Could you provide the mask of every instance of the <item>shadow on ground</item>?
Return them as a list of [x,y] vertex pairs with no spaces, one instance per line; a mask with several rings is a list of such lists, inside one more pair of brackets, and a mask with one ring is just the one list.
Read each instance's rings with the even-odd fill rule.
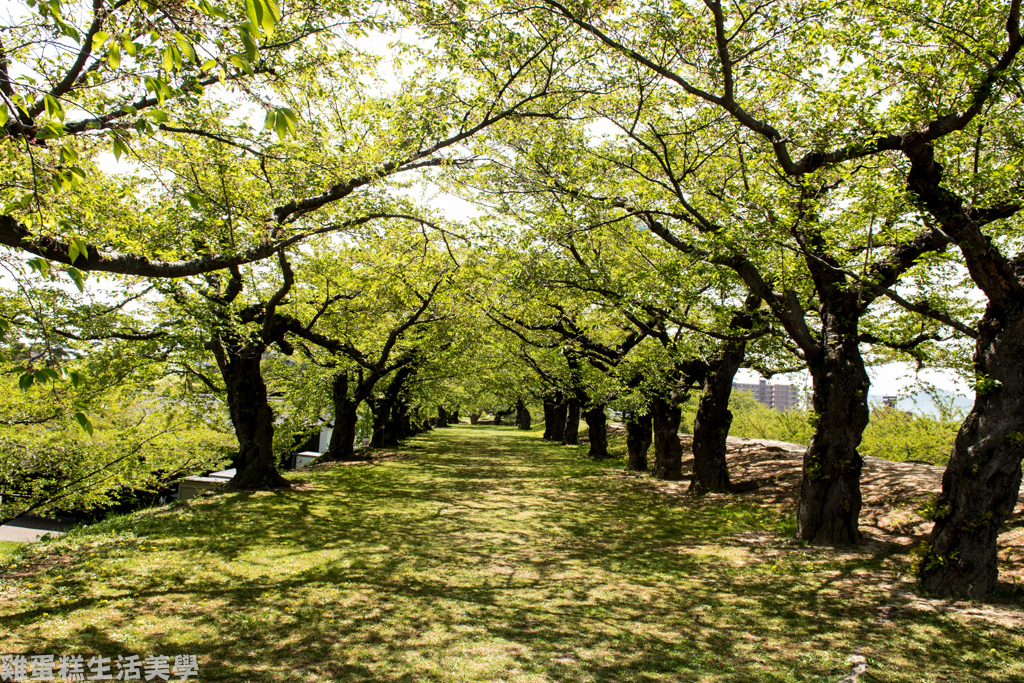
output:
[[1024,678],[1024,614],[1011,608],[980,618],[914,597],[900,558],[802,547],[785,539],[793,528],[790,516],[740,498],[665,498],[648,479],[610,471],[617,463],[589,463],[582,448],[557,447],[510,428],[462,425],[415,439],[399,458],[371,465],[327,468],[293,475],[301,491],[226,494],[117,519],[60,539],[8,571],[0,589],[0,639],[6,651],[41,654],[198,654],[202,681],[835,681],[850,671],[849,655],[867,655],[871,681],[1016,681]]

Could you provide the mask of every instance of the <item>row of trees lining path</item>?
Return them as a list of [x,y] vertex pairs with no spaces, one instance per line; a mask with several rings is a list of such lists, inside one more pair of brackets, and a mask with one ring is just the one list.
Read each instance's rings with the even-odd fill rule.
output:
[[[336,430],[326,458],[351,460],[360,409],[372,424],[372,445],[381,447],[486,406],[530,429],[529,401],[542,401],[553,441],[577,444],[580,417],[591,427],[590,457],[604,460],[606,409],[613,404],[627,410],[631,467],[670,481],[682,477],[678,430],[683,400],[699,392],[693,493],[737,491],[724,462],[732,378],[741,366],[769,375],[798,367],[811,373],[814,432],[804,459],[797,536],[813,544],[859,543],[861,439],[868,420],[868,363],[896,358],[960,370],[972,378],[978,395],[955,443],[919,571],[923,587],[941,595],[988,596],[998,576],[995,538],[1017,500],[1024,457],[1024,290],[1019,243],[1021,173],[1019,127],[1020,0],[982,2],[982,10],[929,0],[908,11],[875,3],[759,2],[590,6],[558,2],[456,3],[455,8],[396,3],[384,14],[315,3],[163,6],[95,2],[35,4],[9,22],[0,49],[0,137],[6,156],[0,235],[14,287],[4,299],[0,327],[12,354],[1,359],[27,398],[11,401],[2,420],[15,452],[2,484],[24,512],[66,498],[64,481],[89,481],[114,498],[124,477],[145,470],[151,483],[195,466],[187,448],[163,444],[156,459],[142,427],[157,403],[216,433],[225,414],[237,443],[233,488],[285,487],[277,462],[292,433],[333,411]],[[42,442],[49,424],[76,422],[93,435],[89,404],[103,408],[106,431],[129,374],[150,393],[138,403],[143,420],[84,448],[65,432],[55,447]],[[413,27],[421,33],[405,50],[417,66],[386,88],[378,55],[362,52],[352,34],[392,38]],[[438,186],[478,204],[486,214],[477,222],[450,221],[410,198],[409,183]],[[133,164],[128,173],[105,173],[104,151]],[[244,108],[266,112],[262,130],[238,121]],[[123,354],[132,366],[111,374],[103,360]],[[100,291],[85,291],[89,274],[112,276]],[[110,383],[84,382],[86,368]],[[103,449],[134,435],[118,453]]]

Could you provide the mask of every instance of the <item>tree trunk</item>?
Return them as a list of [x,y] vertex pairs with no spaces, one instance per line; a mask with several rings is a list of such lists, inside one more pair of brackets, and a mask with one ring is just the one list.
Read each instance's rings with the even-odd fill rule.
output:
[[599,405],[586,410],[584,417],[588,426],[589,442],[589,457],[594,460],[602,460],[611,457],[608,451],[607,420],[604,405]]
[[576,398],[570,398],[565,405],[565,415],[564,428],[561,440],[561,445],[578,445],[579,439],[580,403]]
[[334,376],[332,384],[332,400],[335,414],[334,425],[328,449],[320,458],[319,462],[348,461],[363,459],[355,456],[354,444],[358,417],[357,412],[358,404],[349,398],[347,373],[340,373]]
[[449,414],[449,424],[458,424],[460,419],[459,414],[459,409],[457,408]]
[[813,382],[812,408],[817,417],[817,428],[803,459],[803,472],[798,513],[798,538],[819,544],[838,545],[857,543],[862,538],[857,525],[861,504],[860,477],[863,461],[857,450],[869,418],[867,398],[869,381],[856,339],[856,332],[841,335],[827,329],[825,337],[837,340],[827,346],[808,364]]
[[438,409],[438,414],[437,421],[435,426],[438,428],[447,428],[449,424],[449,415],[447,411],[443,406],[439,405],[437,411]]
[[655,461],[653,474],[658,479],[675,481],[681,479],[682,449],[678,434],[681,417],[681,408],[678,401],[671,398],[657,397],[652,400],[651,410],[653,426],[654,448]]
[[734,416],[728,408],[734,377],[744,357],[744,344],[740,342],[728,342],[720,356],[709,359],[704,379],[702,391],[694,423],[692,450],[694,459],[693,472],[689,492],[696,494],[711,492],[727,492],[732,490],[726,457],[728,433]]
[[476,412],[472,412],[469,414],[470,424],[472,425],[476,425],[479,423],[480,413]]
[[288,483],[277,470],[273,447],[274,425],[273,413],[268,401],[267,390],[261,372],[261,362],[263,347],[244,345],[240,348],[225,345],[222,373],[227,390],[229,409],[239,447],[234,463],[236,474],[226,487],[230,490],[287,487]]
[[557,392],[552,401],[552,411],[550,421],[550,431],[549,440],[558,442],[562,442],[565,434],[566,418],[568,407],[567,403],[562,392]]
[[1024,455],[1024,366],[1024,306],[1008,309],[989,304],[979,325],[974,360],[978,380],[975,404],[959,430],[935,507],[935,524],[921,558],[918,572],[922,588],[935,594],[981,600],[989,596],[997,581],[997,541],[999,528],[1016,507],[1022,478],[1021,466]]
[[518,429],[526,431],[531,430],[531,415],[524,402],[520,399],[515,403],[516,419],[516,425]]
[[626,422],[627,458],[627,469],[633,471],[648,471],[647,454],[652,441],[652,418],[650,414],[639,415],[635,412],[631,412]]
[[373,428],[370,439],[370,447],[375,448],[380,448],[385,447],[385,436],[390,420],[391,410],[391,406],[387,403],[385,398],[375,398],[367,401],[371,409],[373,424]]
[[554,405],[553,401],[549,397],[545,396],[542,402],[544,417],[544,431],[542,437],[545,440],[550,440],[551,436]]
[[415,435],[415,431],[412,424],[412,420],[410,412],[410,408],[406,400],[402,399],[395,403],[392,412],[392,419],[397,437],[397,442]]

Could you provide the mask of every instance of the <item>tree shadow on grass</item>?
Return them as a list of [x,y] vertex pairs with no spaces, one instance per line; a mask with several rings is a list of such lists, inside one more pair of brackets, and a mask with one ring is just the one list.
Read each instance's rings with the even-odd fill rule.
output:
[[1009,681],[1022,674],[1021,628],[973,621],[968,629],[957,616],[919,611],[898,597],[905,584],[885,575],[885,559],[793,545],[780,537],[792,520],[738,500],[663,499],[643,481],[606,476],[607,464],[586,461],[584,449],[554,446],[513,428],[460,426],[414,439],[415,457],[367,467],[330,469],[293,475],[313,490],[225,494],[106,523],[68,543],[79,543],[79,558],[59,580],[47,574],[38,579],[70,598],[50,607],[45,592],[1,610],[1,635],[30,653],[198,654],[204,681],[405,681],[422,680],[711,681],[835,680],[848,671],[846,659],[853,651],[868,655],[874,681],[949,680]]

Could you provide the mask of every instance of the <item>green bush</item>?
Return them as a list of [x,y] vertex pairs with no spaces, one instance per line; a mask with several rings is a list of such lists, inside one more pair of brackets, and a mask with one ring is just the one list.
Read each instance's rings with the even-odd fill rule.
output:
[[955,417],[935,417],[928,415],[917,415],[890,408],[876,408],[872,413],[860,447],[860,453],[895,461],[914,461],[940,465],[947,463],[961,420]]
[[[873,410],[860,447],[860,453],[894,461],[915,461],[944,466],[948,461],[954,440],[962,421],[962,415],[947,411],[942,416],[918,415],[890,408],[877,408]],[[729,401],[734,417],[729,436],[758,439],[774,440],[807,445],[814,432],[810,410],[795,408],[785,412],[772,409],[756,401],[749,392],[735,391]],[[696,396],[692,396],[683,407],[683,427],[691,434],[698,400]]]

